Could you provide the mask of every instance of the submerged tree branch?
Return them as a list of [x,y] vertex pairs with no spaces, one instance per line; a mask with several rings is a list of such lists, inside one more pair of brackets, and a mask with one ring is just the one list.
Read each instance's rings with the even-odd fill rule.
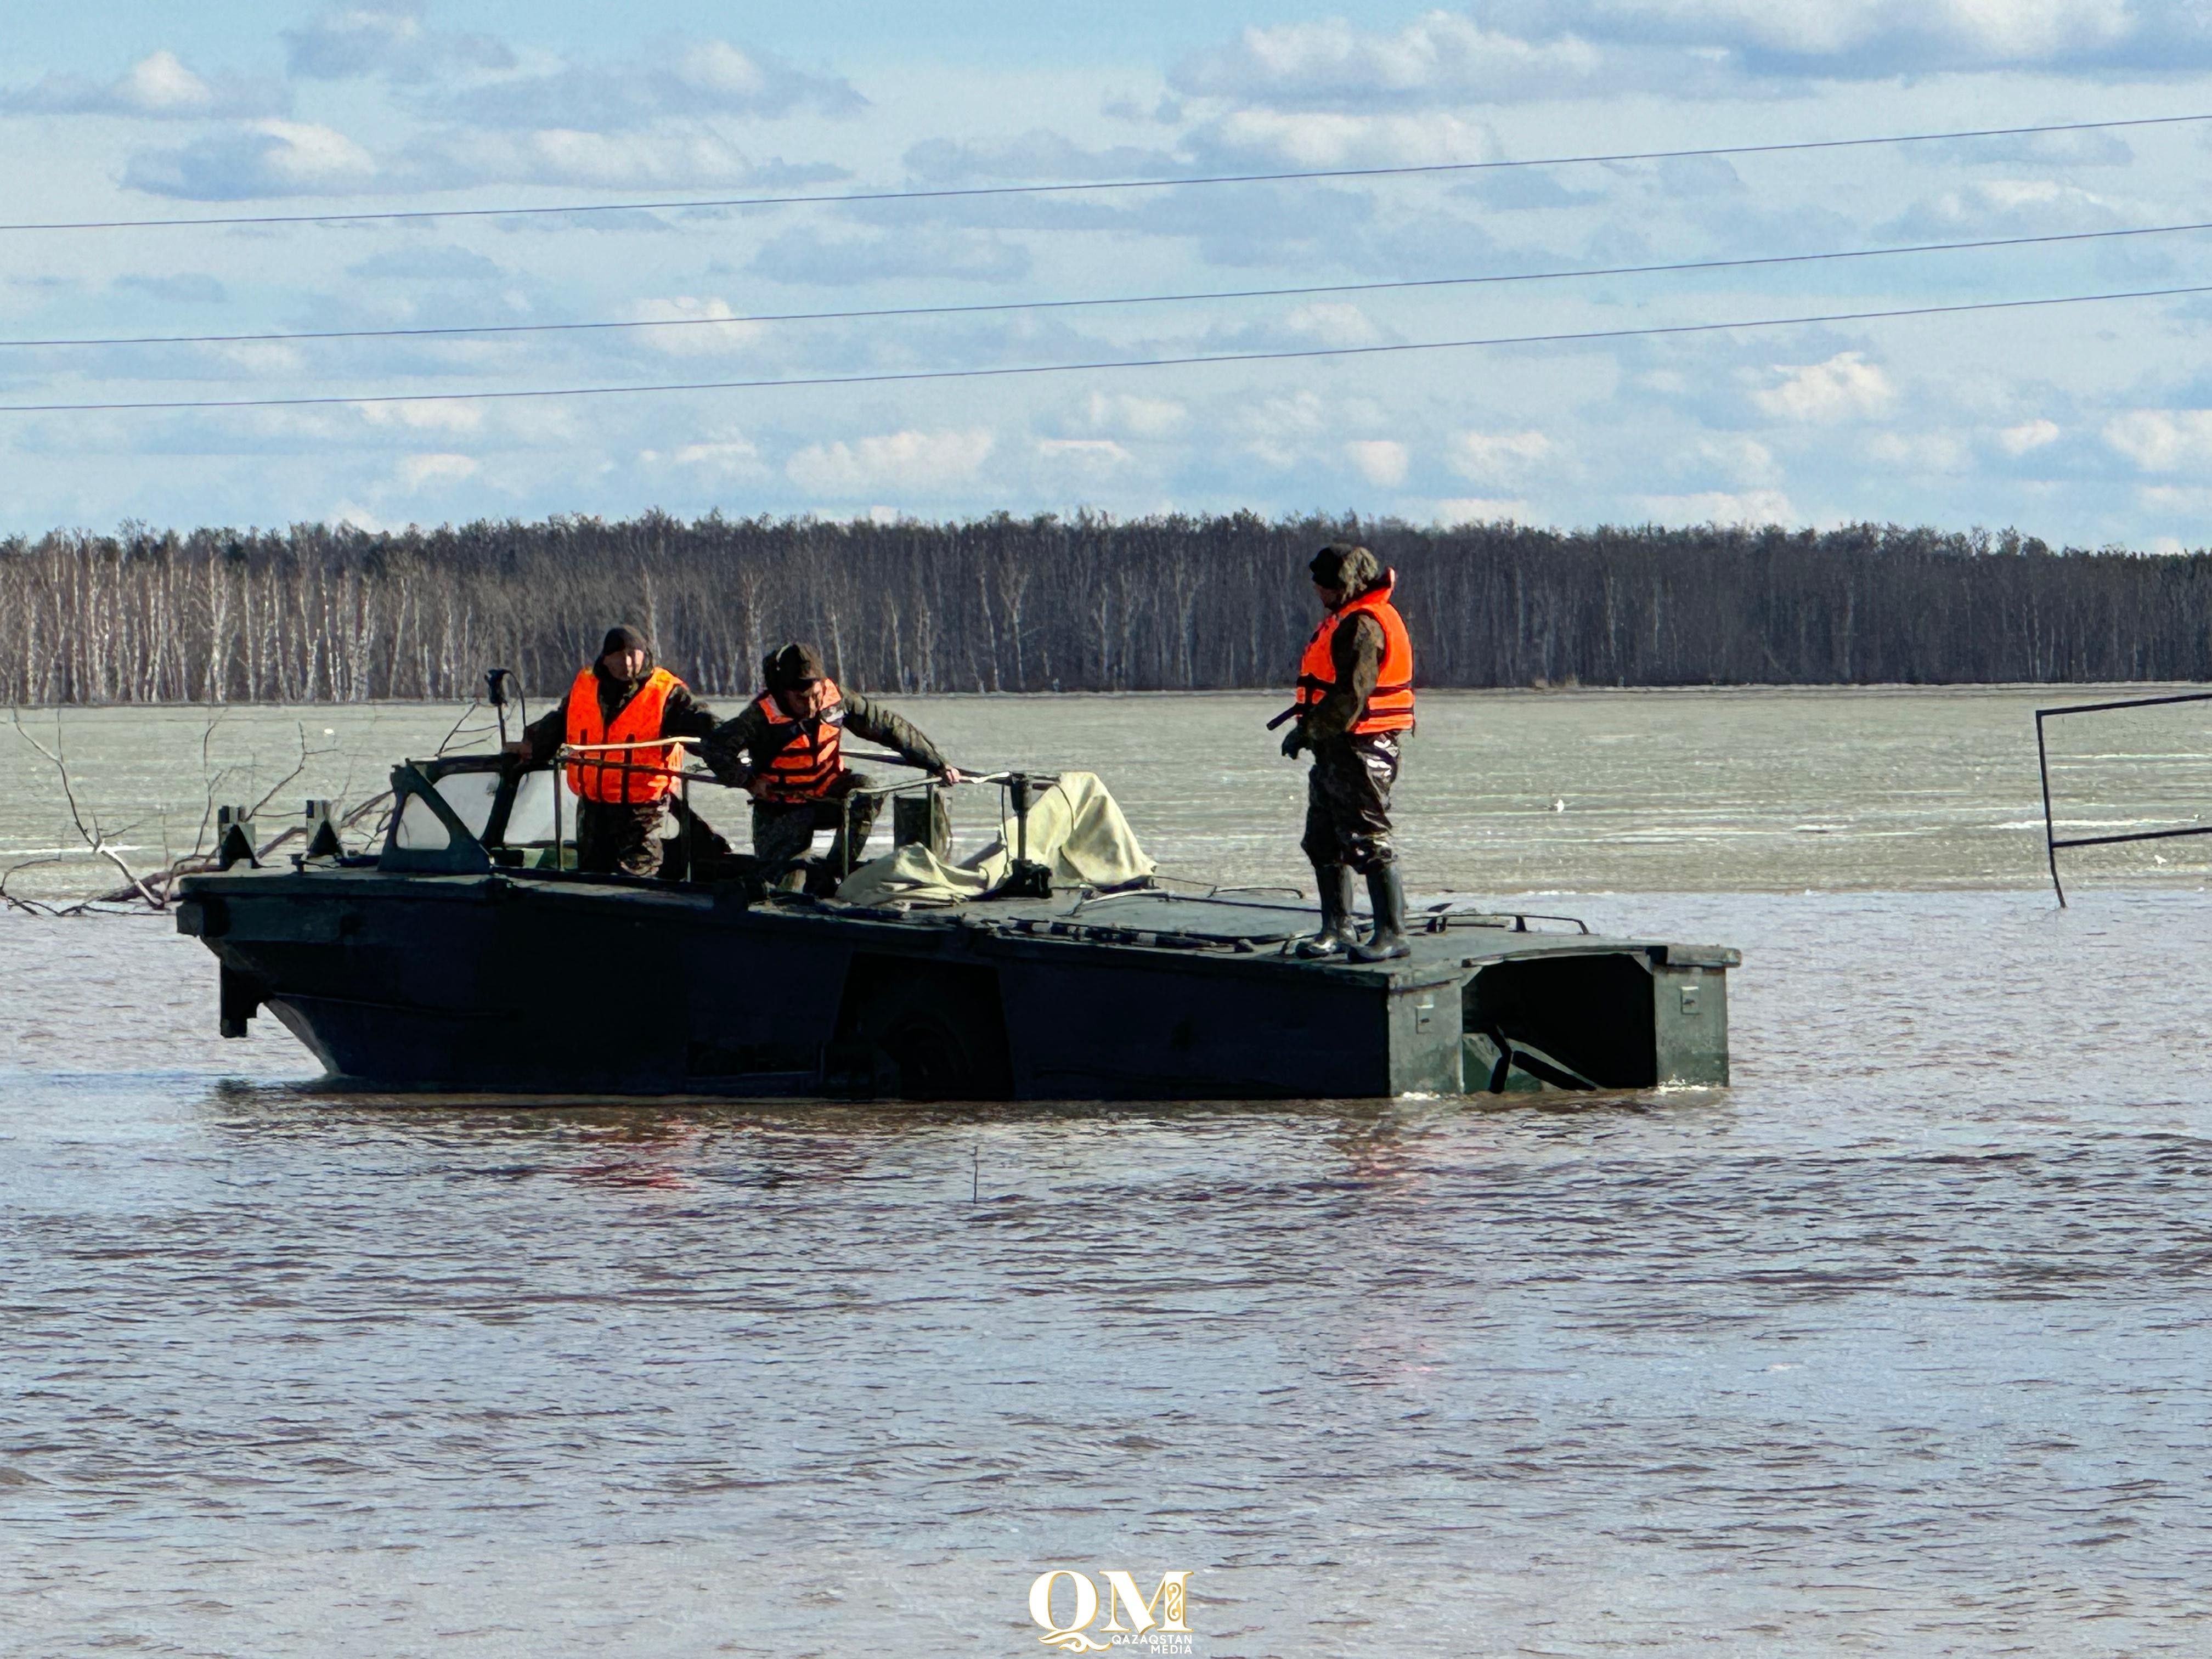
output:
[[[32,898],[8,890],[8,882],[22,871],[66,863],[70,855],[58,854],[25,860],[0,871],[0,903],[27,914],[59,916],[88,914],[96,907],[130,905],[166,910],[180,878],[212,868],[218,851],[208,845],[219,793],[240,768],[216,766],[211,753],[212,737],[223,715],[212,715],[202,732],[201,754],[207,801],[192,850],[145,874],[131,868],[103,827],[96,808],[89,805],[68,758],[60,710],[55,710],[56,730],[52,748],[39,740],[23,724],[21,710],[10,708],[10,720],[18,736],[47,761],[53,771],[70,821],[88,854],[113,866],[123,883],[82,899],[64,902]],[[298,726],[298,750],[292,768],[264,790],[246,811],[255,817],[321,757],[337,752],[335,746],[310,747],[303,724]],[[355,827],[392,799],[388,789],[353,805],[335,820],[340,830]],[[304,835],[303,826],[295,821],[254,848],[257,859],[266,858]]]

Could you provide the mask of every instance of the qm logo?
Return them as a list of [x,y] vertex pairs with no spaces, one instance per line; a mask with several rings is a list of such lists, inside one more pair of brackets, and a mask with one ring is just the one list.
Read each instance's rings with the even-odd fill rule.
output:
[[1039,1641],[1072,1654],[1102,1653],[1119,1645],[1164,1654],[1190,1654],[1190,1630],[1186,1621],[1188,1570],[1165,1572],[1149,1599],[1142,1596],[1132,1575],[1124,1570],[1104,1572],[1104,1622],[1100,1624],[1101,1591],[1090,1576],[1062,1567],[1042,1573],[1031,1584],[1028,1605],[1033,1621],[1047,1632]]

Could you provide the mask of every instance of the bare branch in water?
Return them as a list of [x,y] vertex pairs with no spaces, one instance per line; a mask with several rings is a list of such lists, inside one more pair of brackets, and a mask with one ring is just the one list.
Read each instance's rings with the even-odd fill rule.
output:
[[164,908],[166,899],[155,895],[109,842],[94,811],[88,824],[86,809],[81,805],[64,755],[60,711],[55,711],[56,732],[53,749],[46,748],[24,727],[19,709],[10,708],[10,721],[18,736],[50,762],[58,777],[73,825],[92,854],[112,864],[129,884],[129,890],[156,910]]
[[[434,753],[438,757],[443,757],[447,751],[447,748],[457,736],[462,735],[463,728],[466,722],[477,711],[481,705],[482,698],[473,699],[456,721],[453,726],[441,741]],[[487,730],[495,728],[479,728]]]
[[43,901],[26,898],[8,890],[8,882],[21,871],[64,862],[63,854],[51,854],[21,860],[0,870],[0,903],[28,915],[50,916],[75,913],[81,906],[61,908]]
[[[212,738],[223,716],[211,716],[202,733],[201,750],[207,802],[191,852],[168,860],[161,869],[140,875],[123,859],[94,810],[81,795],[66,757],[58,709],[56,713],[57,732],[51,749],[24,727],[20,710],[10,708],[10,719],[18,735],[52,765],[76,834],[90,854],[112,865],[124,878],[123,884],[84,899],[62,903],[26,897],[8,890],[7,881],[21,871],[67,862],[70,855],[58,854],[21,861],[0,872],[0,904],[30,914],[65,917],[88,914],[95,905],[142,904],[158,911],[167,908],[179,878],[211,868],[217,852],[208,845],[219,793],[240,768],[216,765],[211,752]],[[294,766],[261,794],[248,810],[249,817],[258,815],[306,772],[313,762],[337,751],[337,745],[310,748],[304,725],[298,726],[298,753]],[[388,789],[354,805],[336,820],[340,830],[352,828],[392,799]],[[264,859],[304,835],[304,825],[295,821],[255,848],[256,859]],[[125,836],[137,825],[119,831]]]
[[302,723],[297,726],[299,747],[298,758],[292,770],[269,788],[248,811],[249,817],[256,816],[306,770],[311,761],[337,751],[336,745],[312,750],[307,747],[305,726]]

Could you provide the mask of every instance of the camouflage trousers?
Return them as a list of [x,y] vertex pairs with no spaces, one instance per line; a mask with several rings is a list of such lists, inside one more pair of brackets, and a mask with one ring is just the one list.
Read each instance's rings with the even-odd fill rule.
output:
[[[809,854],[814,834],[822,828],[840,831],[829,853],[829,864],[833,870],[843,868],[846,798],[854,790],[871,787],[872,780],[866,774],[847,769],[831,782],[822,799],[793,803],[756,801],[751,807],[752,848],[764,879],[772,883]],[[855,850],[863,846],[878,813],[881,797],[866,794],[851,802],[850,829]]]
[[1390,796],[1401,764],[1401,747],[1396,733],[1328,738],[1316,747],[1309,781],[1309,801],[1301,848],[1316,867],[1345,864],[1363,876],[1395,862],[1389,814]]
[[658,874],[661,865],[665,804],[659,800],[635,804],[598,801],[580,798],[575,799],[577,868],[592,873],[618,872],[648,877]]

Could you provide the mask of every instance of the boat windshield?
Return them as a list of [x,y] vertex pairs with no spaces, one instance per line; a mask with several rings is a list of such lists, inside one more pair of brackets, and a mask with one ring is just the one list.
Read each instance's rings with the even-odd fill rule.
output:
[[[550,847],[554,840],[556,775],[550,769],[529,772],[520,779],[500,844],[514,848]],[[472,836],[482,838],[489,827],[501,776],[495,770],[471,770],[447,773],[432,786]],[[443,824],[427,805],[411,798],[401,816],[397,844],[409,849],[441,849],[450,842]],[[747,804],[743,794],[695,777],[691,786],[695,803],[708,814],[720,804],[726,813],[738,811]],[[565,809],[564,840],[574,842],[574,798]],[[681,824],[673,812],[663,821],[662,836],[672,838],[681,833]]]

